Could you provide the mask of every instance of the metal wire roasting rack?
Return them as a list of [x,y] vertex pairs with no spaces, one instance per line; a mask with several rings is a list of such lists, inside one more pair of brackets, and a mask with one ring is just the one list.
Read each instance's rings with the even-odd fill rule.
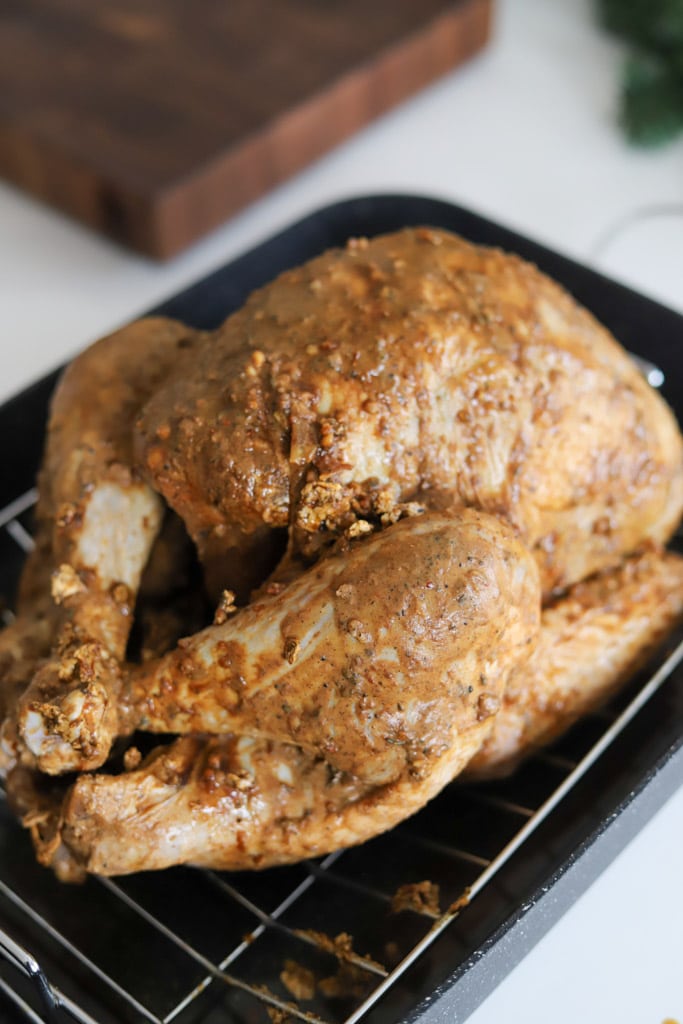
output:
[[[257,1024],[262,1021],[303,1021],[312,1024],[382,1024],[430,1019],[428,993],[438,989],[456,994],[450,1019],[462,1020],[487,991],[473,998],[464,983],[513,927],[568,868],[575,850],[619,817],[619,800],[643,787],[662,766],[649,751],[611,794],[607,773],[604,806],[596,799],[586,822],[585,787],[595,787],[596,772],[614,773],[609,756],[668,683],[680,697],[680,678],[671,679],[683,657],[683,634],[678,634],[610,708],[590,716],[550,750],[537,755],[512,778],[478,785],[451,785],[415,818],[365,845],[293,867],[233,875],[185,868],[115,880],[91,877],[82,887],[66,887],[35,864],[27,837],[21,832],[4,800],[0,800],[0,998],[32,1024]],[[0,590],[11,593],[24,556],[31,547],[31,514],[37,492],[29,488],[0,510]],[[444,217],[406,215],[405,200],[394,216],[404,222],[443,222]],[[646,812],[651,815],[676,783],[670,779]],[[507,958],[509,969],[531,943],[519,942],[519,953]],[[666,764],[681,746],[672,733]],[[408,909],[397,910],[397,891],[407,895]],[[353,232],[345,205],[344,233]]]

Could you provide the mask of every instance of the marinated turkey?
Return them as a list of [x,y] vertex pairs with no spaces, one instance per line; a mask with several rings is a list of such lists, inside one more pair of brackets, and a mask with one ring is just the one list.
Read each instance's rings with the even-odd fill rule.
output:
[[[471,776],[506,770],[608,694],[681,614],[682,561],[660,551],[679,521],[683,500],[683,445],[674,418],[605,329],[541,272],[514,256],[474,246],[446,232],[423,228],[347,244],[277,278],[214,332],[197,332],[168,319],[143,320],[94,345],[69,367],[55,395],[40,483],[38,554],[31,559],[19,619],[0,640],[4,763],[10,792],[45,861],[69,878],[83,869],[112,874],[184,861],[227,867],[266,866],[361,841],[413,812],[468,765]],[[159,656],[132,661],[131,626],[145,621],[141,584],[171,602],[174,574],[186,576],[189,536],[199,555],[206,593],[219,605],[216,621]],[[121,774],[91,774],[135,730],[186,734]],[[74,783],[44,777],[85,771]]]

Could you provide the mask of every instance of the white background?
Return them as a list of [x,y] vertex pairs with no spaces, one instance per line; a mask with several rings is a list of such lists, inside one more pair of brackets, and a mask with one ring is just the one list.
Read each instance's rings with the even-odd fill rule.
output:
[[[486,54],[397,109],[170,263],[159,266],[106,242],[8,186],[0,186],[0,401],[92,340],[320,205],[348,196],[389,191],[405,191],[441,197],[466,205],[576,258],[596,266],[683,311],[683,215],[665,211],[683,208],[683,141],[655,153],[630,150],[614,126],[615,100],[621,49],[594,27],[590,4],[573,0],[499,0],[494,39]],[[680,879],[683,844],[683,794],[681,790],[575,906],[470,1019],[472,1024],[548,1024],[661,1024],[665,1017],[683,1018],[683,886]],[[609,245],[600,244],[615,228],[618,232]]]

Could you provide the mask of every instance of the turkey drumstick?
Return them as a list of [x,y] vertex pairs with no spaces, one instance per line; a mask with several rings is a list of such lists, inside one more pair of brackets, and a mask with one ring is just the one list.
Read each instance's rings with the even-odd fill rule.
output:
[[163,506],[158,495],[133,470],[131,425],[141,405],[164,376],[179,350],[191,343],[192,333],[181,324],[159,318],[138,322],[99,342],[70,364],[57,390],[50,415],[47,450],[39,482],[38,533],[50,537],[53,599],[57,605],[51,655],[39,669],[18,704],[15,721],[5,728],[5,736],[18,732],[18,752],[24,761],[50,773],[93,768],[104,762],[118,730],[117,703],[121,680],[120,664],[124,656],[139,581],[161,521]]
[[457,752],[459,734],[489,719],[499,706],[511,666],[528,657],[537,634],[540,611],[538,576],[534,562],[507,524],[472,509],[453,514],[429,513],[402,521],[344,551],[327,556],[288,586],[281,594],[254,602],[225,621],[182,641],[175,650],[135,671],[126,697],[130,702],[130,724],[147,731],[233,733],[295,743],[361,780],[377,786],[398,777],[407,766],[415,776],[429,772],[432,758],[450,748]]

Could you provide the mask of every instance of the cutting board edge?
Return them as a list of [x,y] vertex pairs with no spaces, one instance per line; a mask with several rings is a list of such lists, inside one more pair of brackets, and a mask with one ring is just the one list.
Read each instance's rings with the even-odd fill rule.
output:
[[370,60],[348,70],[326,89],[310,97],[179,180],[156,190],[142,190],[133,182],[118,181],[94,163],[84,161],[50,139],[29,135],[9,118],[0,120],[0,175],[20,188],[118,243],[157,260],[169,259],[218,226],[231,216],[324,155],[372,121],[472,57],[484,46],[490,35],[494,0],[462,0],[420,28],[380,51]]

